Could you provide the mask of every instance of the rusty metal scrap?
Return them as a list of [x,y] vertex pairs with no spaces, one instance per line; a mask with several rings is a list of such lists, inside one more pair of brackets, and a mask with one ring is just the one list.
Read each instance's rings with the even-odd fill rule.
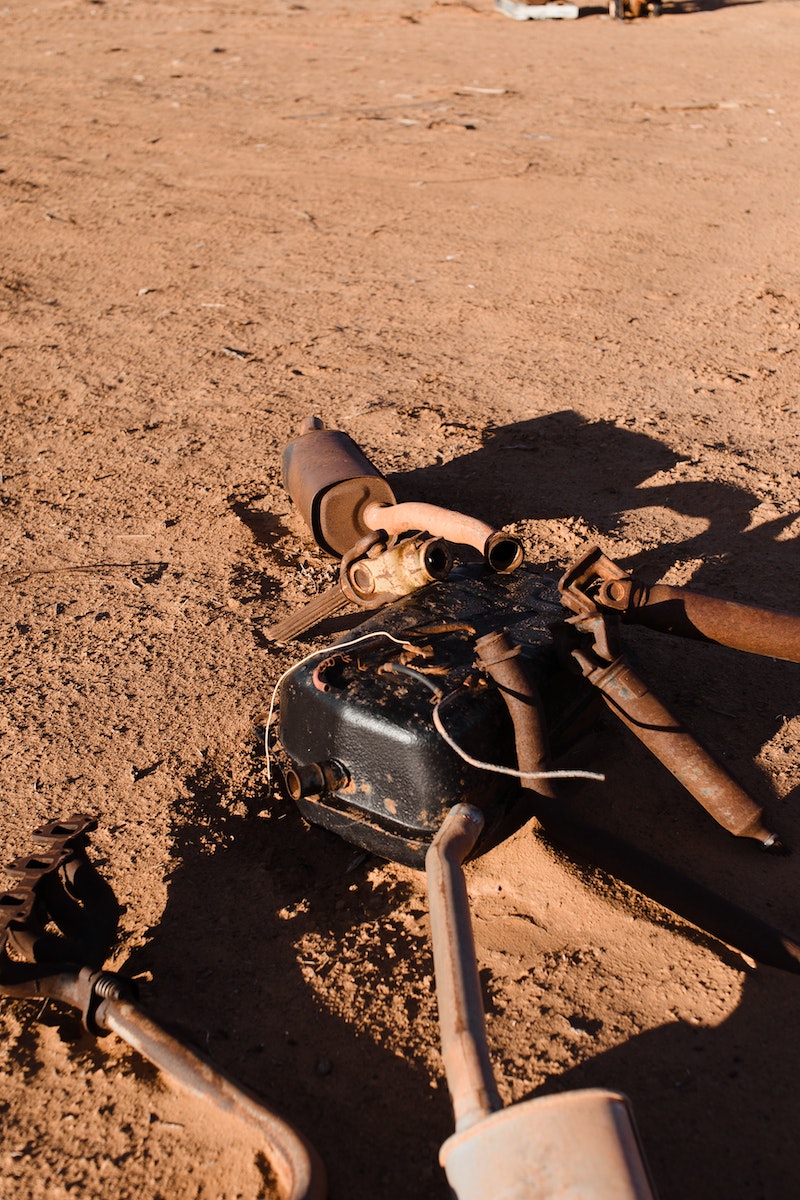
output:
[[675,777],[721,826],[736,836],[752,838],[766,848],[779,853],[783,848],[780,838],[764,824],[762,808],[733,780],[727,772],[657,697],[622,656],[609,665],[599,664],[584,652],[577,650],[572,654],[592,684],[601,691],[609,708],[670,771]]
[[693,592],[689,589],[661,584],[648,585],[623,570],[594,545],[571,564],[559,584],[565,605],[577,614],[584,615],[599,611],[619,615],[624,623],[639,624],[658,631],[721,645],[749,653],[800,663],[800,615],[742,604]]
[[501,572],[512,571],[522,563],[523,553],[519,540],[478,519],[433,505],[415,502],[398,504],[388,482],[346,433],[326,428],[320,418],[310,417],[303,422],[298,437],[287,445],[283,455],[283,476],[286,489],[321,547],[331,553],[341,556],[368,534],[384,530],[393,539],[408,532],[421,531],[454,543],[472,546],[480,552],[491,569]]
[[483,827],[483,813],[473,805],[457,804],[451,808],[425,857],[443,1060],[455,1118],[455,1133],[441,1146],[440,1159],[457,1200],[487,1200],[493,1196],[518,1196],[527,1200],[560,1200],[567,1196],[591,1196],[593,1200],[654,1200],[654,1192],[626,1097],[600,1088],[577,1091],[566,1096],[534,1099],[503,1109],[490,1060],[463,864],[474,848]]
[[458,1132],[502,1107],[490,1061],[468,900],[462,865],[474,848],[484,826],[483,814],[474,805],[460,804],[450,810],[426,855],[426,865],[442,1054]]
[[16,886],[0,895],[0,995],[18,999],[49,998],[80,1010],[85,1027],[97,1037],[113,1031],[191,1094],[205,1100],[252,1128],[258,1134],[285,1200],[325,1200],[325,1171],[314,1148],[287,1122],[230,1079],[190,1046],[166,1031],[136,1002],[135,985],[121,975],[100,969],[116,937],[119,909],[112,890],[91,864],[86,853],[88,838],[97,821],[81,813],[65,819],[51,822],[35,831],[36,848],[32,854],[16,860],[10,868]]

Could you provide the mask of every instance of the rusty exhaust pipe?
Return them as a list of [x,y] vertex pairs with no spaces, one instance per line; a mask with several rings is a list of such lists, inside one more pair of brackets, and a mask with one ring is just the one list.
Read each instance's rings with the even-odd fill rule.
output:
[[609,665],[599,666],[581,651],[573,651],[573,656],[590,682],[600,690],[609,708],[666,767],[720,825],[736,836],[753,838],[766,849],[776,852],[784,852],[782,841],[763,823],[763,810],[728,774],[725,770],[653,693],[621,656]]
[[488,566],[498,573],[509,573],[521,564],[523,557],[522,546],[516,538],[494,528],[481,520],[434,505],[418,502],[387,504],[372,502],[363,509],[362,518],[367,527],[373,530],[383,529],[392,536],[412,531],[424,530],[449,542],[471,546],[482,554]]
[[800,615],[742,604],[696,593],[688,589],[661,584],[649,586],[626,572],[595,545],[591,547],[569,565],[559,584],[564,604],[579,615],[600,611],[618,614],[625,623],[639,624],[657,631],[725,646],[745,652],[800,663]]
[[98,822],[83,813],[42,825],[34,832],[35,851],[14,861],[8,869],[17,882],[12,890],[0,893],[0,995],[15,999],[54,999],[79,1010],[86,1029],[96,1037],[112,1031],[188,1091],[252,1128],[260,1136],[262,1152],[275,1174],[283,1200],[325,1200],[326,1184],[325,1170],[314,1148],[287,1122],[221,1072],[187,1044],[166,1031],[137,1004],[133,982],[101,967],[116,938],[120,908],[110,886],[88,860],[87,838]]
[[504,1109],[500,1100],[490,1062],[463,865],[483,829],[484,817],[477,807],[458,803],[449,811],[426,856],[434,962],[444,1064],[455,1117],[456,1131],[441,1147],[440,1160],[456,1200],[492,1200],[500,1196],[524,1196],[526,1200],[563,1200],[567,1196],[590,1196],[595,1200],[655,1200],[628,1100],[618,1092],[590,1089],[530,1100]]
[[384,530],[393,538],[412,531],[424,531],[453,543],[472,546],[482,554],[488,566],[496,572],[507,573],[519,567],[523,558],[522,546],[518,539],[482,521],[438,506],[414,502],[398,504],[388,482],[346,433],[325,428],[319,417],[308,417],[301,426],[300,435],[285,448],[282,461],[284,485],[320,546],[330,553],[340,557],[369,533]]
[[325,1171],[316,1151],[294,1128],[184,1044],[169,1034],[132,1001],[114,996],[112,983],[110,996],[102,1000],[95,1013],[95,1020],[100,1029],[115,1033],[193,1096],[212,1104],[255,1130],[266,1147],[266,1156],[277,1180],[281,1195],[286,1200],[324,1200],[326,1194]]
[[437,998],[443,1057],[457,1131],[468,1128],[502,1107],[491,1066],[466,886],[462,865],[473,849],[484,827],[483,814],[474,805],[458,804],[450,810],[426,854],[426,873],[428,886]]
[[[687,589],[665,585],[647,586],[632,580],[633,584],[623,617],[624,622],[640,624],[654,630],[702,641],[719,644],[748,653],[800,663],[800,615],[750,606],[696,593]],[[620,590],[613,581],[602,586],[598,598],[601,605],[607,598],[611,603]]]
[[[734,904],[611,833],[590,824],[544,790],[549,781],[523,780],[521,785],[539,793],[531,809],[541,823],[543,835],[549,842],[581,861],[600,868],[692,923],[698,928],[761,963],[800,975],[800,943],[748,911]],[[523,659],[507,654],[513,643],[506,633],[489,636],[478,641],[481,663],[498,685],[514,725],[518,767],[523,773],[548,769],[535,686],[528,676]],[[508,674],[508,662],[513,664],[514,677]]]
[[[539,692],[520,659],[521,648],[512,641],[507,631],[497,630],[477,639],[476,644],[480,664],[495,682],[504,699],[513,723],[519,770],[525,774],[547,772],[549,765],[546,728]],[[553,780],[522,778],[522,786],[544,797],[556,798]]]

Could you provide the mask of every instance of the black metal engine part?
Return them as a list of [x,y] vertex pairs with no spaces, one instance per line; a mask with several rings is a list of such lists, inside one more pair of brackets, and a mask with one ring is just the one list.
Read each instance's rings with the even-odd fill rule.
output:
[[446,583],[435,583],[390,606],[357,627],[353,637],[340,639],[324,657],[303,663],[290,672],[281,687],[278,766],[286,791],[306,819],[379,856],[421,868],[427,849],[454,802],[474,804],[485,816],[485,829],[475,852],[487,849],[530,815],[516,778],[484,770],[464,760],[435,727],[431,714],[436,704],[448,736],[472,758],[511,769],[516,767],[514,732],[505,700],[476,664],[476,641],[493,631],[507,629],[541,695],[551,759],[558,759],[586,726],[596,694],[579,675],[567,669],[568,657],[560,655],[558,631],[564,619],[556,582],[525,567],[507,577],[465,566],[454,573]]

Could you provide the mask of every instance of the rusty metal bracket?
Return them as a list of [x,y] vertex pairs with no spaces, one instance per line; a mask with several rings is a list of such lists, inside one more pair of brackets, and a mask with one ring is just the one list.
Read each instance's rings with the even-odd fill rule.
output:
[[112,889],[89,862],[86,852],[89,833],[96,828],[96,820],[80,812],[64,820],[52,821],[34,831],[34,852],[14,861],[7,870],[17,884],[0,895],[0,992],[24,995],[32,984],[57,976],[69,965],[89,965],[96,971],[106,958],[115,940],[120,910]]
[[[619,602],[628,593],[628,585],[634,582],[621,568],[603,553],[599,546],[591,547],[569,565],[558,584],[564,606],[578,616],[594,616],[604,605],[618,611],[627,607],[627,601]],[[602,598],[602,589],[605,584],[614,600],[610,603]]]
[[689,589],[662,584],[648,585],[623,570],[594,545],[570,565],[558,584],[563,604],[579,618],[600,612],[618,615],[624,623],[639,624],[654,630],[692,639],[722,645],[749,653],[800,663],[800,615],[738,603],[694,592]]
[[113,1031],[190,1093],[216,1105],[256,1131],[264,1145],[285,1200],[325,1200],[325,1170],[312,1146],[289,1124],[221,1072],[190,1046],[166,1031],[137,1004],[135,982],[100,968],[116,937],[119,909],[113,891],[91,864],[86,853],[89,832],[96,828],[96,820],[84,814],[75,814],[65,820],[52,821],[34,831],[35,851],[12,862],[9,872],[16,880],[16,886],[0,895],[0,995],[17,999],[53,999],[80,1010],[86,1028],[96,1037]]

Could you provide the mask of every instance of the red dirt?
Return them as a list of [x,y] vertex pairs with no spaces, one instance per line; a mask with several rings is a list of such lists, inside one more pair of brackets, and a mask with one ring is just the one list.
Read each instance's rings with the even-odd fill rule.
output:
[[[0,11],[4,66],[0,133],[3,624],[0,848],[4,861],[28,848],[31,829],[49,817],[87,809],[101,818],[93,843],[125,907],[117,967],[139,974],[148,1006],[181,1025],[223,1067],[285,1111],[320,1148],[335,1199],[446,1197],[437,1149],[452,1127],[439,1053],[423,877],[373,859],[351,871],[354,849],[310,827],[268,791],[256,735],[274,682],[296,653],[268,645],[262,630],[333,578],[280,486],[279,449],[311,411],[351,433],[402,495],[460,508],[517,530],[532,561],[560,566],[592,540],[644,575],[747,601],[797,609],[800,109],[800,3],[668,7],[662,19],[612,23],[598,8],[573,21],[512,23],[484,1],[407,5],[398,0],[292,4],[263,0],[7,0]],[[495,1067],[505,1101],[575,1085],[619,1086],[631,1096],[662,1200],[790,1200],[799,1174],[795,977],[759,968],[603,875],[579,871],[527,828],[467,870]],[[262,1174],[224,1131],[111,1037],[96,1045],[56,1006],[5,1001],[0,1006],[0,1193],[13,1198],[213,1198],[260,1194]],[[638,643],[642,660],[666,697],[762,800],[785,840],[799,847],[797,666],[648,637]],[[569,789],[576,807],[797,935],[798,858],[773,859],[725,835],[621,729],[607,722],[595,756],[608,781]]]

